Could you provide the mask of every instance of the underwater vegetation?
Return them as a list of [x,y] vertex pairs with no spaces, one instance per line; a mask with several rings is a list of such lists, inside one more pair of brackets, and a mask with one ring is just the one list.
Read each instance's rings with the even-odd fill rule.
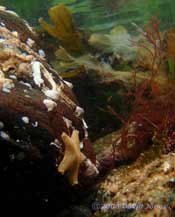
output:
[[73,18],[72,15],[68,9],[68,8],[65,7],[64,4],[59,4],[49,9],[48,13],[53,23],[53,25],[50,25],[41,18],[40,17],[39,22],[44,29],[54,37],[56,37],[61,43],[64,47],[70,51],[72,51],[81,52],[83,49],[83,45],[80,38],[80,33],[77,31],[73,22]]
[[131,36],[126,29],[122,26],[116,26],[111,30],[109,34],[100,34],[95,33],[90,36],[89,41],[88,41],[91,46],[95,47],[95,48],[103,51],[103,53],[110,53],[117,54],[121,56],[127,61],[129,61],[135,59],[136,52],[136,48],[133,46],[132,45],[132,38]]
[[73,13],[77,23],[82,29],[93,31],[94,33],[99,32],[106,33],[116,26],[123,25],[131,30],[132,30],[131,23],[134,22],[142,26],[145,22],[149,22],[149,20],[153,14],[160,17],[161,20],[163,20],[162,27],[163,29],[172,27],[175,22],[174,9],[174,0],[170,1],[170,0],[121,0],[102,0],[98,1],[94,0],[84,0],[80,1],[70,0],[53,0],[52,3],[54,5],[60,3],[62,3],[69,7],[72,12]]
[[74,0],[36,0],[38,1],[30,0],[25,1],[21,0],[0,0],[0,4],[5,6],[12,10],[16,11],[21,17],[25,19],[31,24],[38,27],[38,17],[47,17],[47,11],[49,7],[59,4],[65,4],[72,11],[75,20],[78,26],[82,29],[89,31],[106,33],[116,26],[120,25],[124,25],[128,29],[132,30],[131,22],[134,22],[142,26],[146,22],[148,22],[150,18],[153,14],[159,16],[162,21],[162,28],[164,29],[172,27],[175,22],[174,9],[174,0],[138,0],[121,0],[117,1],[113,0],[103,0],[99,1],[93,0],[84,0],[80,1]]
[[[143,79],[139,84],[136,79],[136,72],[133,72],[133,86],[131,87],[126,95],[126,101],[132,106],[128,117],[121,117],[113,110],[109,109],[108,111],[121,121],[123,125],[120,138],[118,138],[114,144],[114,156],[120,159],[120,155],[124,157],[133,159],[138,156],[138,154],[150,145],[158,144],[163,147],[164,151],[167,152],[172,151],[175,147],[175,139],[174,135],[175,125],[175,99],[174,76],[171,75],[174,71],[174,68],[170,69],[168,61],[171,56],[174,67],[174,47],[169,45],[165,50],[165,43],[169,44],[173,43],[174,38],[169,36],[168,33],[163,36],[159,29],[160,23],[157,18],[150,19],[150,25],[145,25],[143,33],[147,43],[137,43],[137,45],[145,49],[148,56],[146,54],[144,61],[140,66],[147,68],[147,78]],[[164,81],[161,85],[159,81],[158,76],[164,77]],[[138,58],[138,64],[141,62]],[[147,59],[148,57],[149,65]]]
[[[128,93],[129,103],[127,106],[131,108],[130,115],[126,117],[122,124],[124,125],[123,130],[121,146],[118,146],[117,149],[125,149],[128,137],[128,131],[136,131],[137,137],[137,144],[141,143],[145,147],[152,142],[152,137],[158,134],[154,128],[152,129],[147,122],[153,123],[158,122],[154,124],[161,125],[163,120],[160,113],[159,120],[151,120],[156,117],[154,114],[154,106],[156,111],[158,107],[164,109],[167,116],[169,114],[165,107],[162,108],[159,98],[161,95],[167,94],[167,107],[169,107],[169,103],[168,93],[173,92],[172,90],[174,79],[174,64],[175,54],[174,56],[175,47],[173,43],[174,39],[174,30],[165,31],[161,31],[161,23],[158,18],[152,17],[148,23],[141,27],[136,24],[132,24],[138,32],[138,36],[131,36],[124,26],[117,26],[111,30],[109,34],[95,33],[91,34],[85,44],[82,45],[82,40],[77,33],[78,31],[73,22],[72,14],[67,7],[62,4],[52,7],[49,11],[49,15],[54,22],[55,26],[48,25],[44,20],[40,20],[41,25],[46,31],[59,40],[61,46],[55,51],[55,59],[50,62],[63,78],[73,78],[78,76],[83,73],[97,77],[97,82],[101,82],[122,81],[124,86],[128,88]],[[128,66],[129,70],[118,71],[115,67],[122,65],[124,61]],[[140,145],[134,145],[134,149],[130,143],[130,149],[126,148],[129,156],[130,151],[134,150]],[[111,65],[111,58],[117,62]],[[129,140],[134,140],[129,135]],[[138,148],[138,154],[142,148]],[[115,112],[111,113],[118,117]],[[145,114],[148,110],[151,113]],[[143,127],[136,127],[135,124]],[[156,129],[160,129],[158,125]],[[105,55],[105,60],[102,59]],[[142,111],[144,118],[142,118]]]
[[[17,166],[29,162],[37,172],[42,170],[42,175],[39,182],[46,177],[41,194],[41,198],[47,205],[56,208],[63,193],[69,202],[69,194],[64,193],[70,190],[97,188],[96,184],[101,183],[98,193],[110,200],[115,202],[140,200],[145,202],[145,200],[164,201],[171,205],[170,200],[174,201],[173,190],[169,185],[174,186],[174,162],[175,138],[175,28],[163,30],[160,19],[156,17],[148,18],[150,14],[145,14],[141,20],[134,20],[131,26],[138,32],[134,35],[126,23],[132,19],[132,14],[143,13],[145,0],[136,8],[138,1],[132,0],[111,1],[109,5],[107,0],[98,1],[62,1],[48,9],[49,21],[46,14],[38,20],[43,30],[38,32],[37,39],[44,35],[52,40],[53,54],[50,56],[41,49],[28,25],[13,13],[2,7],[0,9],[0,33],[2,37],[0,44],[0,103],[1,107],[0,114],[0,140],[5,151],[5,162],[1,164],[7,166],[2,172],[6,180],[6,170],[10,173],[8,166],[13,165],[23,179],[23,168]],[[94,5],[98,5],[98,11],[97,16],[102,15],[100,5],[108,9],[104,13],[114,21],[105,31],[95,32],[80,28],[81,24],[77,22],[77,13],[81,12],[80,17]],[[93,152],[93,147],[89,139],[88,130],[95,134],[96,138],[113,131],[109,143],[104,138],[102,146],[97,140],[96,148],[96,157]],[[80,99],[88,105],[85,111],[86,115],[91,116],[91,120],[87,126],[84,119],[84,111],[79,105],[73,93],[72,87]],[[151,12],[155,11],[163,5],[161,1],[147,2]],[[123,12],[130,12],[128,19],[124,25],[119,24],[126,14],[122,14],[120,19],[116,20],[115,15],[119,18],[118,9]],[[32,168],[28,168],[25,177],[33,178]],[[162,215],[173,212],[167,208]],[[73,84],[62,79],[67,77]],[[142,192],[145,184],[147,192]],[[145,18],[145,25],[140,25],[143,20]],[[97,128],[101,128],[102,135],[100,134]],[[121,210],[121,217],[126,214]],[[153,215],[160,211],[154,210]],[[109,175],[106,181],[106,171]],[[17,17],[13,23],[13,16]],[[49,189],[45,190],[49,182]],[[12,119],[9,124],[8,117]],[[104,115],[99,115],[98,110]],[[92,100],[88,101],[89,95]],[[55,186],[58,183],[55,193]],[[112,126],[113,121],[116,125]],[[55,184],[52,189],[53,181]],[[110,14],[111,10],[114,14]]]
[[[123,126],[121,130],[121,137],[117,139],[114,145],[114,150],[116,154],[116,159],[127,158],[134,158],[143,150],[158,140],[158,142],[165,145],[165,151],[174,148],[173,142],[168,143],[174,139],[173,128],[174,122],[172,118],[175,116],[174,111],[175,104],[173,104],[174,100],[174,63],[175,59],[174,32],[174,28],[167,31],[161,31],[161,22],[157,17],[153,17],[142,28],[133,22],[133,25],[138,32],[137,36],[131,36],[125,27],[121,26],[117,26],[112,29],[109,34],[95,33],[90,34],[88,40],[83,45],[79,32],[75,26],[72,15],[68,8],[64,5],[60,4],[49,9],[49,15],[55,25],[50,25],[40,18],[40,25],[50,34],[59,40],[61,46],[55,51],[55,59],[51,63],[63,78],[73,78],[83,73],[91,75],[101,82],[122,81],[124,86],[128,88],[128,93],[123,96],[128,109],[130,108],[126,117],[122,117],[118,114],[112,108],[108,107],[108,112],[120,120]],[[127,71],[118,71],[115,67],[125,62],[131,68]],[[110,64],[111,58],[115,59],[115,65]],[[102,59],[105,55],[105,60]],[[99,57],[101,54],[102,58]]]

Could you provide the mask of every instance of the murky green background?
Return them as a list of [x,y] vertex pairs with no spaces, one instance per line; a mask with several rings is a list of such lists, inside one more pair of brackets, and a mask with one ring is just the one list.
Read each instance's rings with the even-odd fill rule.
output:
[[47,16],[47,11],[49,7],[58,3],[63,3],[67,5],[72,11],[74,15],[76,22],[81,28],[89,30],[96,32],[103,31],[107,31],[115,26],[119,25],[123,25],[131,30],[133,28],[131,24],[133,22],[142,25],[149,20],[149,18],[155,15],[160,18],[162,25],[162,29],[166,28],[171,27],[175,24],[175,0],[0,0],[0,4],[4,5],[10,9],[14,10],[34,26],[38,25],[38,18],[42,16],[46,18]]

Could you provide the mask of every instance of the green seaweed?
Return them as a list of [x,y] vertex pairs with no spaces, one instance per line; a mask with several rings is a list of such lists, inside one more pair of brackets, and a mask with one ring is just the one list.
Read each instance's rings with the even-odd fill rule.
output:
[[142,25],[146,22],[148,22],[150,18],[153,14],[158,16],[162,21],[162,28],[167,29],[171,26],[175,25],[175,0],[118,0],[119,1],[113,0],[80,0],[82,1],[74,0],[26,0],[28,1],[20,0],[0,0],[0,4],[4,5],[17,12],[22,17],[26,19],[34,25],[38,25],[37,20],[39,16],[46,17],[48,8],[57,4],[62,3],[69,7],[75,17],[76,22],[81,28],[90,30],[95,32],[99,31],[104,32],[108,31],[112,28],[117,25],[123,25],[128,28],[134,32],[135,30],[130,23],[135,22],[140,25]]

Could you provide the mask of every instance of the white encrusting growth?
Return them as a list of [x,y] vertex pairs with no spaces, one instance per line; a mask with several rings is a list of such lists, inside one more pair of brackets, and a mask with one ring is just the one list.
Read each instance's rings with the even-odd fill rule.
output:
[[25,96],[26,98],[30,98],[32,97],[26,94]]
[[171,170],[171,164],[169,162],[165,161],[163,165],[163,171],[166,173]]
[[26,116],[24,116],[23,115],[22,120],[25,124],[29,124],[29,118]]
[[77,117],[81,117],[84,113],[84,109],[78,106],[76,106],[75,113],[75,114]]
[[53,110],[57,105],[57,103],[56,103],[52,100],[48,99],[44,99],[46,100],[43,100],[43,102],[45,105],[48,111],[48,112]]
[[5,39],[1,38],[0,39],[0,43],[6,42],[5,41]]
[[9,78],[16,80],[17,79],[16,75],[9,75]]
[[43,57],[44,59],[45,57],[46,56],[44,51],[41,49],[39,49],[38,52],[39,56]]
[[58,139],[55,139],[54,141],[50,143],[50,146],[54,146],[58,149],[60,150],[58,151],[62,151],[62,146]]
[[82,150],[84,146],[83,142],[81,140],[80,145],[80,149]]
[[57,100],[59,98],[60,92],[57,90],[52,89],[50,90],[51,89],[43,91],[46,96],[54,100]]
[[5,140],[10,140],[10,138],[9,134],[5,133],[7,132],[1,131],[0,132],[0,137]]
[[52,88],[50,89],[46,89],[42,91],[46,94],[45,95],[52,99],[57,100],[58,100],[59,97],[61,92],[61,88],[57,85],[52,76],[42,64],[41,66],[43,73],[44,77],[47,79],[50,84]]
[[37,121],[33,123],[32,124],[33,127],[38,127],[38,122]]
[[14,88],[14,83],[10,80],[8,80],[3,83],[2,91],[6,93],[10,93],[12,91],[10,90]]
[[30,84],[26,82],[20,81],[19,83],[24,85],[28,87],[29,89],[33,89],[32,88],[31,84]]
[[72,121],[63,116],[63,119],[67,127],[68,128],[72,127]]
[[73,88],[73,84],[70,82],[63,80],[64,82],[68,87],[72,89]]
[[84,119],[82,119],[83,124],[84,128],[88,129],[88,126]]
[[29,47],[32,47],[34,44],[35,43],[34,40],[33,40],[30,38],[28,38],[26,42]]
[[[61,92],[61,88],[57,85],[52,76],[51,73],[49,73],[43,64],[42,64],[38,61],[34,61],[30,64],[32,64],[32,68],[33,76],[34,81],[37,86],[41,87],[42,84],[42,92],[48,97],[54,100],[58,100],[59,97]],[[47,79],[48,83],[50,83],[50,85],[49,87],[45,84],[43,79],[42,78],[42,74],[44,78]],[[51,90],[50,88],[51,85]]]
[[0,22],[0,25],[4,27],[5,27],[5,23],[4,22]]
[[88,126],[84,119],[82,118],[83,127],[85,135],[85,138],[88,138],[88,129],[87,131],[88,127]]
[[41,63],[38,61],[34,61],[31,63],[32,65],[33,78],[36,85],[40,87],[42,83],[43,85],[44,81],[41,77],[41,72],[40,67]]
[[54,146],[58,149],[60,149],[60,148],[55,142],[51,142],[50,145],[50,146]]

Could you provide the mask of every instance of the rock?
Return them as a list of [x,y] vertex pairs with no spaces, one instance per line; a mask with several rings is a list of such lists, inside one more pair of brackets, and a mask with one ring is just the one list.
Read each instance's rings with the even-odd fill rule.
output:
[[[2,184],[0,188],[2,192],[4,203],[10,207],[14,205],[16,211],[21,206],[27,207],[33,215],[35,205],[39,209],[44,206],[47,210],[51,206],[57,212],[64,208],[71,200],[69,195],[78,191],[72,188],[68,182],[67,177],[60,174],[57,169],[63,158],[65,145],[61,137],[63,132],[70,135],[74,129],[78,130],[81,143],[87,135],[87,130],[84,126],[83,114],[77,115],[76,108],[80,106],[77,101],[71,89],[57,74],[47,62],[45,58],[33,49],[33,44],[37,44],[34,37],[29,40],[32,33],[30,28],[18,17],[15,19],[16,23],[11,24],[13,16],[18,16],[0,9],[0,19],[3,19],[3,25],[0,25],[0,121],[0,141],[1,145],[0,152],[0,172]],[[86,175],[83,164],[88,168],[86,162],[82,162],[83,169],[80,174],[81,178],[86,185],[85,180],[91,180]],[[12,28],[18,31],[14,34]],[[26,37],[21,37],[22,31]],[[78,197],[76,193],[73,196]],[[62,202],[59,202],[61,197]]]
[[[132,164],[128,166],[122,166],[118,168],[111,171],[109,175],[102,182],[98,191],[96,199],[100,206],[94,216],[113,216],[120,215],[128,213],[127,217],[128,216],[153,216],[155,215],[160,217],[163,216],[174,216],[174,199],[175,201],[174,192],[174,185],[169,184],[174,179],[175,169],[174,165],[175,157],[175,153],[163,154],[157,155],[155,148],[154,153],[154,158],[152,154],[151,155],[152,147],[150,150],[144,153]],[[165,165],[167,169],[167,161],[168,163],[168,170],[165,171]],[[150,159],[148,160],[149,155]]]

